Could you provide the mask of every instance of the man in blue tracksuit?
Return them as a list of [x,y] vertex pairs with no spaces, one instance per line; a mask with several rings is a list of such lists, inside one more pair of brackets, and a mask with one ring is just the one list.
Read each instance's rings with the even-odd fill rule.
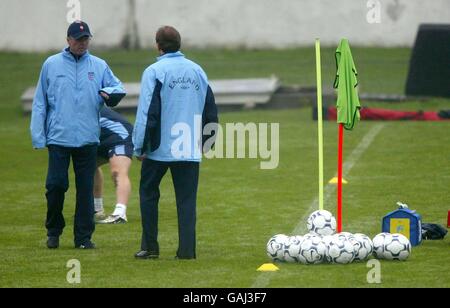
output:
[[196,259],[196,201],[199,172],[199,164],[201,160],[203,136],[201,127],[218,122],[217,111],[213,94],[208,84],[207,76],[200,66],[184,57],[180,51],[181,39],[177,30],[170,26],[160,27],[156,34],[156,41],[160,56],[155,63],[149,66],[143,73],[137,114],[133,134],[134,153],[142,162],[140,188],[140,202],[143,230],[142,235],[141,250],[135,254],[135,258],[146,259],[159,257],[158,230],[158,219],[159,185],[166,172],[170,168],[175,189],[178,220],[179,243],[176,257],[180,259]]
[[67,32],[67,41],[69,46],[61,52],[48,58],[43,65],[33,101],[31,123],[30,127],[33,147],[37,149],[48,147],[49,160],[46,184],[47,212],[46,222],[47,234],[47,248],[59,248],[59,239],[65,225],[65,221],[62,213],[65,193],[68,188],[68,168],[72,157],[76,183],[76,204],[74,224],[74,239],[75,247],[85,249],[96,248],[90,239],[95,228],[94,219],[93,184],[96,167],[97,146],[99,142],[100,127],[99,122],[99,112],[105,102],[108,105],[116,105],[125,94],[120,80],[115,77],[105,61],[89,54],[88,47],[91,35],[88,25],[80,20],[70,25]]

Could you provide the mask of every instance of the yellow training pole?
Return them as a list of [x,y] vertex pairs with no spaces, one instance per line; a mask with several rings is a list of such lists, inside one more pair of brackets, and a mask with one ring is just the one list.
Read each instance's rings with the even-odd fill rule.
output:
[[319,177],[319,210],[323,210],[324,206],[323,177],[323,129],[322,106],[322,96],[321,77],[320,44],[319,38],[315,42],[316,60],[316,64],[317,86],[317,112],[318,134],[318,143]]

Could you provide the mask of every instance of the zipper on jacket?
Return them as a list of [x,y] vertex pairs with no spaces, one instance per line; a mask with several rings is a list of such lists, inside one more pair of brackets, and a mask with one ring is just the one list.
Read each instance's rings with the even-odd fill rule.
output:
[[75,59],[76,64],[75,79],[75,83],[76,87],[75,90],[76,96],[77,98],[78,86],[78,63],[79,59]]
[[[78,64],[79,58],[76,58],[75,56],[75,63],[76,67],[75,74],[75,106],[79,105],[78,104],[78,71]],[[76,142],[78,145],[78,134],[76,134]]]

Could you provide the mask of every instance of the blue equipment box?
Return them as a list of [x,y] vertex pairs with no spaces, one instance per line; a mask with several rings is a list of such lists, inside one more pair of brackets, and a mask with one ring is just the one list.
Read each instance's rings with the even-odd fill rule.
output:
[[422,240],[422,236],[421,215],[417,213],[413,210],[406,208],[401,208],[389,213],[383,218],[382,225],[382,232],[393,233],[398,233],[402,234],[407,237],[410,241],[412,246],[416,246],[420,244]]

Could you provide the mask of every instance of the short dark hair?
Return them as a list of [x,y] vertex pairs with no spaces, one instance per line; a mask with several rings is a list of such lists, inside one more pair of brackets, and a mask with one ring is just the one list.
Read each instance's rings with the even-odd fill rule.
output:
[[181,45],[181,37],[179,33],[174,27],[168,26],[164,26],[159,28],[156,34],[156,42],[161,50],[165,53],[171,53],[176,52],[180,49]]

